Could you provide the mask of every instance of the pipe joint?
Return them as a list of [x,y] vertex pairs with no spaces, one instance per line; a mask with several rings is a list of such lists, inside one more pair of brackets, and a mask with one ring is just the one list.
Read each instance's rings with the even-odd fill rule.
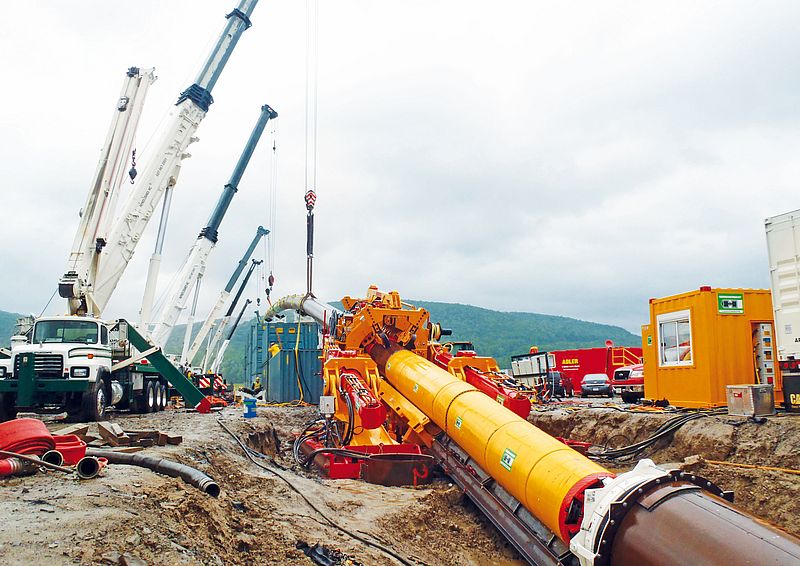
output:
[[657,466],[649,459],[643,459],[630,471],[613,478],[603,479],[603,487],[585,490],[584,516],[579,533],[570,542],[570,549],[579,559],[581,566],[598,566],[609,564],[614,539],[626,514],[637,504],[652,509],[674,494],[689,490],[709,492],[729,502],[733,502],[733,492],[721,490],[718,486],[702,477],[679,470],[665,470]]

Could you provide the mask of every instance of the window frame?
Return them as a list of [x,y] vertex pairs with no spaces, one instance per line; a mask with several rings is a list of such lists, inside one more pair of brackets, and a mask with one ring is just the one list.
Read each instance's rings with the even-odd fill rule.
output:
[[[667,368],[672,367],[690,367],[694,365],[693,335],[692,326],[692,316],[691,309],[685,309],[683,310],[670,312],[657,315],[656,320],[656,335],[658,343],[658,366]],[[665,350],[665,345],[662,338],[662,326],[666,324],[674,324],[676,345],[676,361],[666,361],[664,356]],[[680,360],[680,340],[679,323],[687,321],[689,333],[689,360]]]

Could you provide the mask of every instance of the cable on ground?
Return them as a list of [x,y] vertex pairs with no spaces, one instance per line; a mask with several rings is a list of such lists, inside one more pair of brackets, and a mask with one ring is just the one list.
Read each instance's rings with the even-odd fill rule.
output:
[[291,489],[296,493],[316,512],[331,526],[346,535],[352,538],[384,553],[393,558],[405,566],[414,566],[414,564],[391,549],[360,536],[341,526],[329,518],[316,506],[289,480],[277,471],[256,460],[251,453],[256,451],[248,448],[219,418],[217,421],[220,425],[236,442],[242,449],[246,456],[253,464],[266,471],[271,473],[280,479]]

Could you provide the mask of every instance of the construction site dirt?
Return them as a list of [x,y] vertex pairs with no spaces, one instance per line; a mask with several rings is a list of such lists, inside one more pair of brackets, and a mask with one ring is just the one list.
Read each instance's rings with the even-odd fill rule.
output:
[[[319,544],[339,552],[339,564],[395,564],[388,554],[357,539],[369,540],[400,555],[411,564],[524,564],[506,541],[445,476],[426,487],[383,487],[352,480],[326,480],[292,462],[291,441],[314,415],[316,407],[262,407],[255,419],[243,420],[241,409],[228,409],[210,416],[173,411],[144,415],[116,414],[110,419],[129,429],[153,428],[184,436],[181,445],[147,448],[143,453],[172,459],[204,471],[222,487],[216,499],[179,480],[137,467],[110,465],[98,479],[80,481],[57,472],[0,480],[0,559],[7,563],[85,564],[312,564],[302,549]],[[650,457],[660,464],[675,463],[736,492],[737,505],[797,535],[800,531],[796,519],[800,514],[800,476],[785,472],[710,464],[706,460],[800,469],[800,417],[772,417],[762,424],[723,415],[694,420],[636,457]],[[620,407],[557,406],[534,412],[529,420],[554,435],[617,447],[644,439],[674,414],[620,412]],[[314,509],[283,480],[252,463],[218,420],[250,447],[275,459],[277,470],[321,512]],[[624,470],[636,463],[632,460],[606,463],[613,469]]]

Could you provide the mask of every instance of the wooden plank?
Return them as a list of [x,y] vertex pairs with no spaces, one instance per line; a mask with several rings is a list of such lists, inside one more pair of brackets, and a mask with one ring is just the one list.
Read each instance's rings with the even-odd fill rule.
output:
[[157,441],[158,446],[166,446],[168,442],[168,435],[162,432],[160,432]]
[[75,435],[80,437],[84,437],[87,433],[90,425],[86,424],[74,424],[57,430],[52,434],[61,435]]
[[148,439],[157,440],[159,436],[159,431],[153,430],[148,431],[142,430],[137,431],[124,431],[134,442],[138,440],[144,439]]
[[124,435],[125,433],[121,426],[117,423],[109,423],[111,429],[115,435],[120,436]]
[[109,444],[115,447],[120,445],[117,434],[113,430],[110,423],[105,421],[103,422],[98,422],[97,424],[99,433],[103,439]]
[[178,435],[173,435],[167,434],[167,443],[171,445],[180,445],[183,439],[182,436]]

